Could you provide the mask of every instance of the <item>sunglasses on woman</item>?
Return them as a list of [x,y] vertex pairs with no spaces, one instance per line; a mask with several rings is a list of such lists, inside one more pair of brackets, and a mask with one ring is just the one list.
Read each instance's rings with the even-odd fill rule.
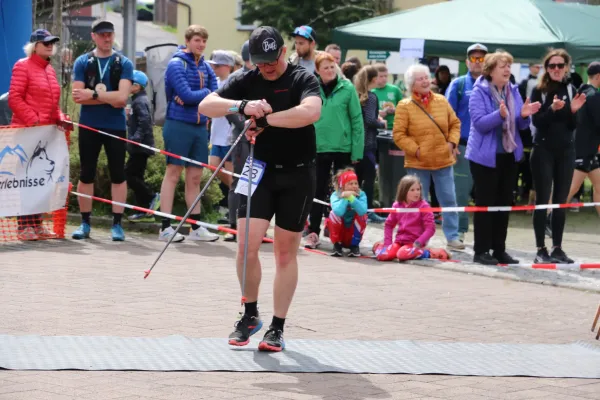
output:
[[555,68],[562,69],[564,68],[566,64],[564,63],[553,64],[555,63],[551,64],[548,64],[547,68],[551,70],[552,69],[557,69]]

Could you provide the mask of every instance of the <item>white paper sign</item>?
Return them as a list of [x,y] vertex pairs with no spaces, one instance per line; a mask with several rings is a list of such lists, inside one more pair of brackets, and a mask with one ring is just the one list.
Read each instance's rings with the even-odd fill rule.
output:
[[[243,168],[241,176],[238,180],[235,191],[235,193],[242,194],[240,195],[248,196],[248,178],[250,169],[250,165],[251,159],[248,157]],[[251,196],[252,196],[261,180],[264,174],[265,163],[258,160],[254,159],[252,167],[252,181]]]
[[400,58],[424,58],[424,51],[425,39],[401,39],[400,44]]
[[11,128],[3,129],[0,133],[0,217],[4,217],[45,213],[64,208],[66,203],[69,185],[69,154],[64,131],[60,131],[55,125],[42,126],[25,128]]

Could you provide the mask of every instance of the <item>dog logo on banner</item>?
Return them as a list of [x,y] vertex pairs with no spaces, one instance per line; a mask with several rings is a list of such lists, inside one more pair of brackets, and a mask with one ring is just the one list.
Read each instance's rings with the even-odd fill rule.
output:
[[52,175],[54,171],[55,167],[55,162],[49,158],[46,150],[47,142],[42,146],[42,142],[39,141],[28,163],[26,173],[28,177],[32,175],[38,176],[45,175],[47,182],[53,182],[53,178]]

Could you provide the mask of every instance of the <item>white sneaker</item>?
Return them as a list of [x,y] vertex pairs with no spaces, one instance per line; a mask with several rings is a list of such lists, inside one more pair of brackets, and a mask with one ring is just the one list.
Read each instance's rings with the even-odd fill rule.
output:
[[168,242],[173,235],[174,233],[175,235],[173,242],[181,242],[186,239],[184,238],[186,237],[179,233],[175,233],[175,231],[173,227],[169,227],[165,229],[160,231],[158,239],[161,241]]
[[313,232],[311,233],[305,237],[304,242],[304,247],[310,249],[315,249],[320,246],[320,239],[318,235]]
[[449,241],[448,240],[447,246],[448,248],[456,250],[463,250],[467,247],[464,244],[464,243],[457,239]]
[[209,232],[206,228],[202,227],[199,227],[199,228],[195,230],[191,230],[190,234],[187,236],[188,240],[195,241],[213,242],[219,239],[219,235]]

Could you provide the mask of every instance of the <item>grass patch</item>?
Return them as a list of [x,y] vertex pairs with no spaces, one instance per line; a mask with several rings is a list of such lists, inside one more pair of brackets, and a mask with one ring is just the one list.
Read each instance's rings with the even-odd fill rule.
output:
[[173,34],[177,34],[178,32],[178,31],[177,27],[175,27],[168,25],[161,25],[161,28],[166,31]]

